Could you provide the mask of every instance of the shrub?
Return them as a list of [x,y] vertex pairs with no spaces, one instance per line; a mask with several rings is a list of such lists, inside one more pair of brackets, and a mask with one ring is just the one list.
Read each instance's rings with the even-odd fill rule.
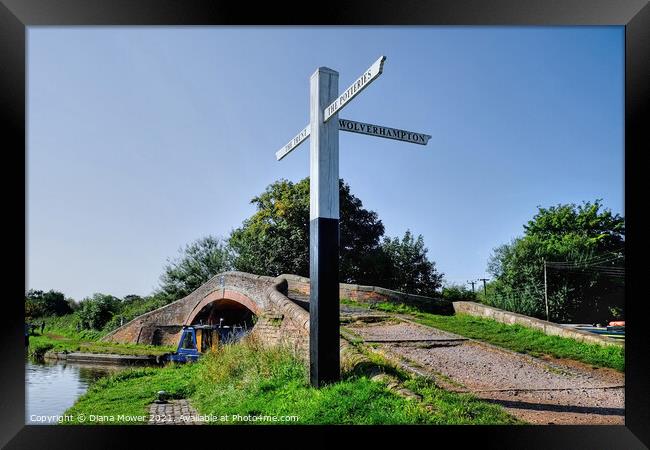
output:
[[443,288],[442,293],[442,297],[447,300],[452,302],[457,301],[476,301],[476,294],[463,286],[459,285],[452,284]]

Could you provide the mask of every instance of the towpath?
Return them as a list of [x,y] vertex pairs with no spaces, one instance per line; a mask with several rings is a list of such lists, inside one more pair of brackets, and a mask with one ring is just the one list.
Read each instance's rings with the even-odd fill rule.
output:
[[[592,367],[575,361],[559,360],[549,361],[517,353],[409,321],[406,317],[392,314],[379,314],[348,307],[343,307],[342,316],[354,321],[343,328],[391,358],[397,360],[413,371],[433,377],[438,385],[450,391],[471,393],[484,400],[502,405],[512,415],[526,422],[534,424],[624,424],[624,375],[612,369]],[[374,316],[367,319],[364,315]]]

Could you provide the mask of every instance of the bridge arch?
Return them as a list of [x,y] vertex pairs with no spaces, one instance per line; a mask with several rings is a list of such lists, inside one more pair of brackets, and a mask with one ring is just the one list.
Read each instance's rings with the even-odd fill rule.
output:
[[262,308],[252,299],[238,291],[226,289],[219,289],[211,292],[199,301],[188,315],[185,320],[183,325],[204,324],[219,324],[231,327],[240,326],[250,329],[254,326],[254,318],[262,313]]

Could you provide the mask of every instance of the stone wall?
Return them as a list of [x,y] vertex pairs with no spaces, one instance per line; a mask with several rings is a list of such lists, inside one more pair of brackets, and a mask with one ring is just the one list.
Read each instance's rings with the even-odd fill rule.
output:
[[509,324],[517,324],[544,332],[545,334],[570,338],[587,343],[608,346],[613,345],[624,346],[623,342],[589,332],[568,328],[554,323],[523,315],[503,310],[474,302],[464,301],[453,302],[453,307],[456,313],[462,313],[480,317],[490,318],[499,322]]
[[[375,286],[369,286],[353,284],[340,283],[339,293],[340,299],[348,299],[362,303],[394,302],[414,306],[427,311],[439,314],[453,314],[453,308],[451,302],[443,299],[428,297],[400,292]],[[290,293],[294,292],[308,299],[310,289],[309,278],[288,274],[279,275],[288,280]]]

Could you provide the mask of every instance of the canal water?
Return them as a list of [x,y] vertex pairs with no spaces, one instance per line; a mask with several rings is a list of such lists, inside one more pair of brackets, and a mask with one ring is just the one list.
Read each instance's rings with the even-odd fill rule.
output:
[[85,393],[89,386],[99,378],[126,368],[125,366],[105,365],[78,363],[70,363],[63,361],[53,361],[37,362],[27,358],[25,363],[26,399],[26,424],[57,424],[47,422],[45,417],[63,415],[66,410],[73,405],[78,398]]

